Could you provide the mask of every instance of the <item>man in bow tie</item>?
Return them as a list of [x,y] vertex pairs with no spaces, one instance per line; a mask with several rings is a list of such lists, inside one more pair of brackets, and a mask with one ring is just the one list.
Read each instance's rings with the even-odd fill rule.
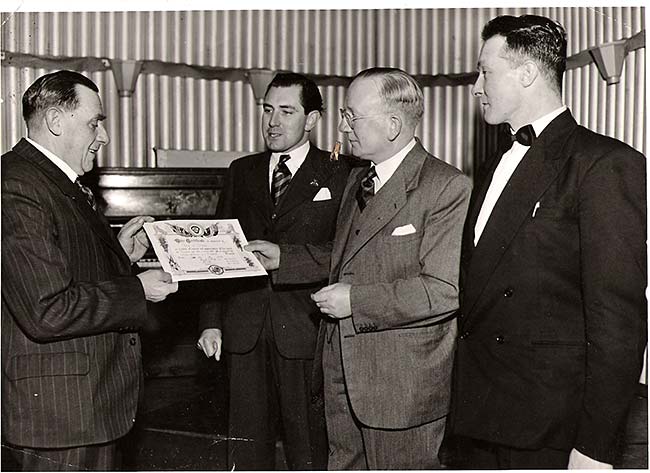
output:
[[142,368],[138,330],[145,324],[147,316],[146,300],[158,302],[179,287],[161,270],[149,270],[135,275],[131,266],[145,254],[149,244],[141,224],[151,218],[137,217],[128,222],[116,237],[95,202],[90,190],[82,187],[77,178],[92,169],[99,148],[108,143],[109,138],[102,122],[105,118],[97,86],[83,75],[70,71],[61,71],[39,77],[25,92],[22,101],[28,136],[2,157],[2,432],[24,471],[101,470],[119,469],[117,441],[133,427],[142,384]]
[[621,431],[640,376],[646,337],[647,309],[644,291],[646,284],[646,208],[644,156],[619,141],[592,132],[578,125],[562,102],[562,82],[566,61],[566,35],[562,26],[546,17],[528,15],[496,17],[484,27],[478,65],[479,76],[473,88],[486,123],[507,125],[505,143],[477,178],[465,227],[462,258],[459,334],[448,438],[459,441],[460,467],[497,469],[556,468],[610,468],[616,457],[617,436]]
[[[310,293],[316,290],[320,281],[311,283],[279,284],[271,277],[252,278],[213,282],[206,297],[214,299],[204,304],[201,311],[199,347],[207,356],[220,360],[223,346],[228,370],[230,392],[228,457],[229,467],[241,470],[275,470],[276,439],[281,436],[288,468],[300,470],[326,469],[327,445],[321,396],[312,396],[311,374],[320,315],[310,299]],[[333,240],[337,212],[349,171],[348,159],[330,160],[330,155],[309,143],[309,136],[320,118],[323,108],[323,101],[317,86],[312,80],[296,73],[278,73],[268,87],[264,99],[261,131],[268,150],[238,159],[231,164],[219,201],[216,217],[220,219],[238,218],[247,239],[263,239],[279,244],[321,245]]]
[[[455,313],[458,307],[458,278],[461,234],[471,189],[470,180],[457,169],[430,155],[415,137],[415,131],[425,109],[422,89],[413,78],[400,69],[374,68],[360,72],[349,86],[338,129],[347,135],[353,154],[368,164],[351,172],[340,209],[329,271],[329,284],[311,296],[324,316],[319,335],[327,426],[330,454],[328,466],[329,470],[370,469],[434,469],[439,467],[438,449],[442,440],[449,404],[451,372],[456,334]],[[313,248],[294,248],[281,245],[278,251],[253,241],[250,248],[277,258],[261,259],[271,269],[277,268],[277,281],[310,278],[309,267],[323,267],[319,253]]]

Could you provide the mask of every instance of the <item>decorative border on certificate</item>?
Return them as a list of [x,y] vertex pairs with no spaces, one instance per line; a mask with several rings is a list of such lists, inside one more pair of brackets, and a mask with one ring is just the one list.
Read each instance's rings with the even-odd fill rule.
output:
[[171,275],[173,282],[187,280],[218,279],[260,276],[268,274],[254,255],[244,250],[247,241],[238,219],[227,219],[225,220],[169,220],[145,223],[144,227],[163,269]]

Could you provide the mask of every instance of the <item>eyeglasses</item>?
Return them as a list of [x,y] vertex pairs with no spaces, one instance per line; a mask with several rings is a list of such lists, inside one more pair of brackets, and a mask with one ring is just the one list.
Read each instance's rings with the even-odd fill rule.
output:
[[351,129],[354,129],[354,123],[358,120],[362,119],[375,117],[384,115],[385,113],[366,115],[362,115],[354,116],[349,113],[346,109],[341,108],[339,109],[340,113],[341,119],[344,120]]

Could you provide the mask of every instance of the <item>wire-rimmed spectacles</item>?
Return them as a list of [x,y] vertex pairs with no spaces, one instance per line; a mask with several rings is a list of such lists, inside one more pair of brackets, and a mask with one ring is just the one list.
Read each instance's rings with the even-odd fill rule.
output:
[[353,116],[345,108],[339,108],[341,119],[344,120],[351,129],[354,129],[354,123],[358,120],[362,119],[375,117],[384,115],[385,113],[374,114]]

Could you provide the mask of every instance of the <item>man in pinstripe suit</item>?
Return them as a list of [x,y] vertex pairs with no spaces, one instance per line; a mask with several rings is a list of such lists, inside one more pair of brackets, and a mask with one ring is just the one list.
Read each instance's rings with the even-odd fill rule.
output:
[[149,218],[137,217],[128,222],[116,238],[103,215],[97,210],[91,192],[78,183],[77,177],[92,169],[97,151],[110,140],[102,123],[104,114],[96,85],[84,76],[71,71],[60,71],[37,79],[23,95],[23,113],[28,129],[28,138],[22,140],[2,158],[2,427],[4,440],[12,445],[24,471],[45,470],[108,470],[118,468],[116,441],[130,430],[133,424],[141,385],[142,371],[138,332],[147,317],[145,300],[159,301],[178,289],[166,273],[153,269],[134,276],[131,265],[142,257],[148,245],[141,225]]

